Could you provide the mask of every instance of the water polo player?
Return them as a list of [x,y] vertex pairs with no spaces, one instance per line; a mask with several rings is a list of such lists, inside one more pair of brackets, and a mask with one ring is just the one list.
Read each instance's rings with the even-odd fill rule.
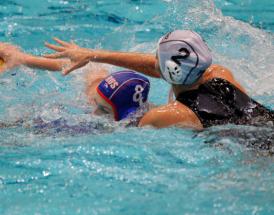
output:
[[64,70],[63,73],[66,74],[84,65],[90,61],[105,63],[132,69],[153,77],[162,78],[171,84],[176,100],[172,101],[168,104],[153,109],[148,112],[141,121],[139,125],[152,125],[156,127],[164,127],[177,124],[187,127],[201,128],[228,123],[250,125],[273,124],[274,120],[274,116],[273,111],[269,110],[249,97],[245,92],[244,88],[235,80],[231,72],[221,65],[213,65],[211,53],[200,35],[192,31],[184,30],[176,30],[165,35],[159,40],[156,57],[151,54],[133,53],[115,52],[104,50],[90,50],[81,48],[73,44],[67,43],[63,41],[56,40],[61,46],[46,44],[46,46],[58,52],[58,53],[47,55],[48,58],[62,58],[67,57],[74,61],[71,67]]
[[[111,114],[117,122],[118,121],[128,118],[131,116],[134,118],[134,114],[147,110],[148,106],[147,100],[150,87],[150,83],[147,78],[133,71],[121,71],[110,74],[102,80],[98,79],[94,80],[94,82],[89,82],[89,85],[87,89],[87,94],[91,103],[95,104],[96,108],[93,112],[98,115],[105,114]],[[99,80],[100,84],[96,84]]]

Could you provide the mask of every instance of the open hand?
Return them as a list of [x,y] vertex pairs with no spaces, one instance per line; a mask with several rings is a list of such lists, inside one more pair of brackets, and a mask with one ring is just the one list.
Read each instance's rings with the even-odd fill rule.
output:
[[57,53],[45,55],[43,57],[56,59],[63,58],[68,58],[72,61],[71,67],[68,68],[63,71],[63,75],[66,75],[75,70],[84,66],[90,61],[89,54],[90,56],[90,51],[86,49],[82,48],[78,46],[74,43],[73,42],[69,43],[61,40],[57,38],[53,38],[60,46],[55,45],[47,43],[45,43],[45,46],[57,52]]

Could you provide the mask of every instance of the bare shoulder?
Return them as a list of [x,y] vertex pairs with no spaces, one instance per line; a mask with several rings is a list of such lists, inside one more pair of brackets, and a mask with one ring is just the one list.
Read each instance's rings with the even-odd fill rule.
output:
[[205,82],[214,78],[221,78],[228,81],[229,82],[238,88],[243,92],[245,92],[245,90],[243,86],[235,79],[232,72],[227,68],[221,65],[214,64],[210,66],[203,75],[203,82]]
[[186,106],[177,101],[175,101],[165,105],[163,105],[153,109],[146,113],[144,117],[140,120],[139,126],[143,126],[150,125],[157,128],[162,128],[171,126],[175,126],[187,128],[202,129],[203,127],[199,119],[193,111]]
[[205,80],[208,80],[214,78],[222,78],[226,80],[229,79],[234,79],[234,77],[231,71],[227,68],[221,65],[213,64],[207,69],[203,76]]

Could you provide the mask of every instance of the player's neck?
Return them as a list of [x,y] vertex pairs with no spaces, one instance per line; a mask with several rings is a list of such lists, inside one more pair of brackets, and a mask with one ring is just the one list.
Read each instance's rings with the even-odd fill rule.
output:
[[176,98],[180,93],[181,93],[192,90],[196,89],[201,85],[202,81],[202,79],[199,80],[195,83],[191,85],[172,85],[173,91]]

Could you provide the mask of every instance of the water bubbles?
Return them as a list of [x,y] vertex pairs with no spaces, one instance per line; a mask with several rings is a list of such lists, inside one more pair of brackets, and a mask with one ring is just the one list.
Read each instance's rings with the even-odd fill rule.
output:
[[42,173],[43,176],[46,177],[50,176],[51,175],[50,171],[46,170],[43,170]]
[[19,183],[25,183],[25,179],[21,178],[22,179],[17,179],[16,182],[17,183],[21,184]]
[[58,3],[65,5],[69,4],[69,2],[67,1],[61,1]]
[[0,177],[0,190],[4,188],[4,178]]

